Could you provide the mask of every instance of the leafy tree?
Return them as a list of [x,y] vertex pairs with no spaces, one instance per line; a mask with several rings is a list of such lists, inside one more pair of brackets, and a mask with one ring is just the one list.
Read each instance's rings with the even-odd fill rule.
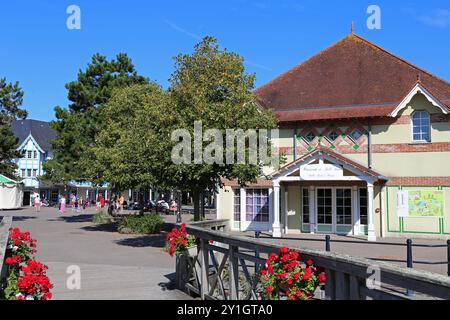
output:
[[141,191],[141,203],[143,199],[142,192],[152,187],[161,190],[171,189],[176,183],[173,179],[169,179],[171,166],[173,166],[171,159],[171,145],[170,138],[171,132],[180,121],[177,113],[169,112],[174,108],[168,93],[155,83],[142,85],[136,85],[115,90],[113,96],[101,111],[101,115],[105,120],[104,127],[98,134],[96,138],[96,145],[92,150],[96,161],[90,161],[94,166],[89,167],[89,176],[102,172],[102,178],[115,186],[119,190],[131,188]]
[[95,138],[103,126],[104,118],[101,117],[101,110],[110,98],[114,89],[129,86],[133,84],[142,84],[147,83],[148,79],[138,74],[130,58],[125,54],[118,54],[115,59],[108,61],[105,56],[95,54],[85,70],[80,70],[76,81],[65,84],[68,91],[68,98],[71,102],[67,109],[55,106],[56,120],[51,125],[57,132],[57,139],[53,142],[54,158],[43,165],[47,173],[45,178],[66,183],[71,180],[88,180],[94,182],[104,181],[100,173],[94,173],[88,177],[87,173],[93,170],[86,170],[95,164],[90,162],[95,160],[90,149],[96,145]]
[[21,153],[16,150],[17,146],[17,140],[12,131],[11,130],[11,122],[16,119],[25,119],[27,115],[27,111],[20,108],[23,102],[23,97],[24,93],[17,82],[13,84],[7,82],[5,78],[2,79],[0,79],[0,173],[5,174],[11,177],[15,177],[15,172],[16,166],[13,161],[16,158],[21,157]]
[[[170,79],[171,84],[170,91],[173,98],[177,113],[181,115],[179,127],[189,130],[193,137],[194,121],[201,121],[204,131],[208,129],[220,129],[224,133],[226,129],[267,129],[276,128],[276,119],[271,111],[259,108],[253,94],[255,75],[246,73],[243,62],[243,58],[235,53],[219,49],[217,40],[211,37],[206,37],[196,45],[193,55],[181,54],[175,58],[176,68]],[[195,220],[199,220],[200,216],[199,200],[201,193],[205,190],[214,190],[221,185],[221,178],[238,179],[242,185],[255,180],[262,173],[262,165],[240,164],[197,164],[191,163],[172,167],[172,176],[177,180],[183,181],[179,188],[184,191],[189,191],[193,194]],[[250,151],[248,143],[245,147],[247,156]],[[208,143],[204,141],[203,150]],[[223,159],[225,158],[225,147]]]

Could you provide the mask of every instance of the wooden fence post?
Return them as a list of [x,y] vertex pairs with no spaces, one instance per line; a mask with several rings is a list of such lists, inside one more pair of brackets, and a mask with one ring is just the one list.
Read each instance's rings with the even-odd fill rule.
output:
[[201,284],[200,288],[201,298],[203,300],[205,300],[205,295],[209,294],[209,251],[207,247],[207,240],[203,239],[200,239],[201,257]]
[[238,251],[238,247],[230,245],[229,248],[229,282],[230,296],[230,300],[238,300],[239,298],[239,272],[238,257],[235,255]]

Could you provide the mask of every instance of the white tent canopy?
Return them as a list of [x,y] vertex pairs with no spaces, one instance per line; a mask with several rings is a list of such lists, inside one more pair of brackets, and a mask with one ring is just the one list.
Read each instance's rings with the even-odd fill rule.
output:
[[23,188],[22,184],[11,179],[5,176],[0,174],[0,210],[7,209],[17,209],[22,206],[23,198]]

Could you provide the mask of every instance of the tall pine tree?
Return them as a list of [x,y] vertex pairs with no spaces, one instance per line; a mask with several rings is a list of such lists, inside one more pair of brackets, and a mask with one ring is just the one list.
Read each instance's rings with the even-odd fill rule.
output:
[[106,57],[99,54],[95,54],[85,70],[80,70],[76,80],[65,85],[68,92],[68,98],[70,102],[68,108],[55,107],[55,111],[57,120],[50,124],[57,132],[57,139],[53,141],[54,158],[43,165],[46,172],[46,178],[54,182],[66,184],[72,180],[86,180],[99,183],[102,179],[101,171],[91,176],[86,173],[93,171],[86,169],[92,166],[95,159],[91,151],[95,144],[95,137],[103,126],[104,120],[101,116],[101,110],[110,98],[113,90],[135,84],[143,84],[148,83],[148,79],[138,74],[130,58],[125,54],[118,54],[115,59],[108,61]]
[[12,131],[11,130],[11,122],[16,119],[23,119],[27,117],[27,112],[20,108],[23,102],[23,98],[24,92],[20,87],[18,82],[14,83],[8,83],[5,78],[0,79],[0,173],[14,178],[16,166],[13,160],[21,156],[21,154],[16,150],[17,146],[17,140]]

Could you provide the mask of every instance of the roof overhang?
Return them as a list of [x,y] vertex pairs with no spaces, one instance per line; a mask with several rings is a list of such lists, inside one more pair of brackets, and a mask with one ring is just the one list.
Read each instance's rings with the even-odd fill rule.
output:
[[[312,163],[317,160],[326,160],[333,164],[351,172],[355,176],[345,176],[337,180],[347,181],[365,181],[369,183],[374,183],[377,181],[386,181],[389,179],[383,175],[356,162],[344,156],[334,152],[323,146],[318,146],[316,149],[285,166],[270,176],[273,181],[305,181],[301,176],[291,176],[297,171],[304,166]],[[330,180],[336,180],[336,179],[331,178]]]
[[415,95],[420,94],[424,95],[429,102],[433,105],[439,108],[444,114],[448,114],[450,111],[446,105],[438,99],[428,90],[419,82],[418,82],[410,92],[406,96],[402,101],[389,115],[391,117],[397,117],[398,113],[402,110],[406,108]]

